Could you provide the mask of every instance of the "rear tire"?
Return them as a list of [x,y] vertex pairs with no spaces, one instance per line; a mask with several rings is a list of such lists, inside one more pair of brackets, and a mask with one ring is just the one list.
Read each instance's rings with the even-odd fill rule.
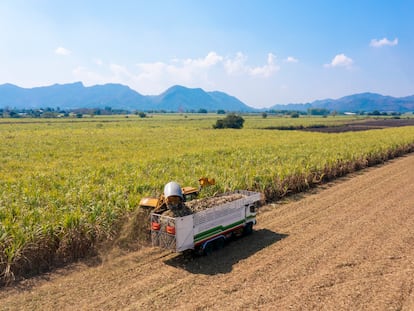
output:
[[211,256],[211,255],[213,252],[214,248],[213,241],[209,242],[207,242],[204,248],[204,254],[207,256]]
[[245,236],[248,235],[252,234],[253,230],[253,224],[254,223],[250,222],[246,224],[243,230],[243,232]]
[[225,239],[224,238],[221,238],[217,239],[215,243],[217,251],[218,250],[219,250],[223,248],[225,243]]

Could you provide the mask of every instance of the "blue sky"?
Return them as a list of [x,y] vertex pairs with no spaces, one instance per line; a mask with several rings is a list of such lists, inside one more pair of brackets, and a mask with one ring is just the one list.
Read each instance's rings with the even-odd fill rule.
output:
[[124,1],[0,0],[0,84],[12,83],[22,87],[31,87],[82,81],[86,86],[109,83],[122,83],[144,95],[158,94],[177,84],[189,87],[200,87],[207,91],[219,90],[235,96],[252,107],[269,107],[274,104],[303,103],[318,99],[337,98],[355,93],[372,92],[401,97],[414,94],[414,0],[379,1],[363,0],[334,1],[310,0],[224,0],[194,1],[180,0]]

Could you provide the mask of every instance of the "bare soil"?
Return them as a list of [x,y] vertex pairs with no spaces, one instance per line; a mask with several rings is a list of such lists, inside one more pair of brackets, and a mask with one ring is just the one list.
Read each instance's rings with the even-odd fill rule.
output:
[[0,290],[0,310],[252,310],[414,310],[414,153],[378,167],[367,169],[319,188],[312,193],[303,194],[289,201],[265,206],[260,209],[254,234],[232,242],[211,256],[194,258],[148,247],[130,253],[110,253],[102,256],[96,261],[80,263]]
[[352,131],[360,131],[376,129],[382,129],[392,127],[410,126],[414,126],[414,118],[408,118],[406,119],[368,119],[364,121],[359,121],[343,125],[337,126],[326,127],[308,128],[304,128],[303,131],[308,131],[328,133],[336,133]]

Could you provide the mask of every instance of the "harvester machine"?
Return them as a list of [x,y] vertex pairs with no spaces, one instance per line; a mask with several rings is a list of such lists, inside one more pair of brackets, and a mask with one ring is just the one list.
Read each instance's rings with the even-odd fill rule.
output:
[[[199,186],[198,188],[190,186],[186,186],[181,188],[183,199],[186,202],[193,200],[198,197],[199,193],[203,188],[211,185],[215,185],[215,178],[202,177],[198,180],[199,182]],[[150,210],[155,212],[159,212],[165,210],[166,210],[166,199],[163,193],[158,198],[150,197],[145,197],[140,200],[139,207]]]

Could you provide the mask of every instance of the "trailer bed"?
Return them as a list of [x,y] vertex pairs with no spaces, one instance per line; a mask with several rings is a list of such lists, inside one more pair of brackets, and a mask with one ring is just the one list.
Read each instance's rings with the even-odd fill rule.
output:
[[[223,238],[223,240],[232,235],[237,229],[241,233],[246,226],[250,231],[255,222],[255,209],[257,202],[261,201],[262,197],[261,193],[242,190],[225,193],[216,197],[199,200],[193,204],[193,208],[196,207],[195,212],[179,217],[172,217],[171,213],[158,214],[153,212],[151,215],[151,235],[152,245],[171,250],[177,252],[181,252],[188,249],[204,248],[210,240],[217,238]],[[217,205],[210,205],[213,201]]]

